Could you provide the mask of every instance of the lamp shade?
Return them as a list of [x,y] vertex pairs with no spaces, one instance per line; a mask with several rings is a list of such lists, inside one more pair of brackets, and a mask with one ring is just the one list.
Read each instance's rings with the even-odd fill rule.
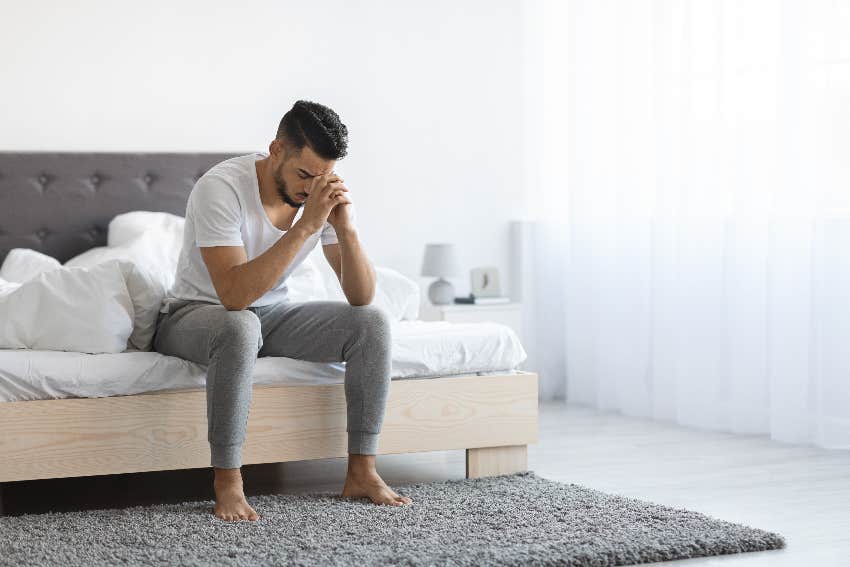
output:
[[422,268],[421,275],[431,277],[442,277],[459,275],[460,270],[457,261],[453,244],[445,243],[437,243],[433,244],[426,244],[425,253]]

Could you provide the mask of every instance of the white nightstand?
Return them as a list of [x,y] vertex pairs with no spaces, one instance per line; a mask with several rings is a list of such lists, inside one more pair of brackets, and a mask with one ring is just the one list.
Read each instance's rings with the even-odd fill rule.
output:
[[495,304],[459,304],[437,305],[426,302],[420,308],[420,319],[428,321],[471,322],[479,322],[490,321],[507,325],[516,332],[521,342],[523,342],[522,323],[522,304],[518,302]]

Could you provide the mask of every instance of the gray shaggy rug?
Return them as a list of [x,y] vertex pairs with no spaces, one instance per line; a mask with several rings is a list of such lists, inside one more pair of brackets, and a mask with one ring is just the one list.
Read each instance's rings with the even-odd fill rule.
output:
[[211,515],[213,500],[126,508],[0,517],[0,565],[38,564],[70,566],[113,564],[150,565],[410,565],[525,565],[592,566],[621,565],[782,548],[785,540],[777,534],[714,519],[695,512],[653,504],[541,478],[531,471],[512,475],[393,486],[398,493],[411,497],[414,504],[397,507],[375,505],[366,499],[341,498],[337,493],[248,496],[248,500],[261,516],[257,521],[226,522]]

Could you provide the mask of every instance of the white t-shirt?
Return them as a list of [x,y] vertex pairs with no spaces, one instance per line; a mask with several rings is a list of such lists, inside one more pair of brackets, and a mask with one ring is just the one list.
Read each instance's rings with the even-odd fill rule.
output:
[[[167,312],[169,303],[175,300],[189,299],[221,304],[198,247],[217,246],[244,246],[248,261],[260,255],[277,242],[286,232],[273,225],[262,205],[255,165],[256,161],[268,156],[263,153],[255,153],[232,158],[215,165],[197,181],[190,193],[187,203],[182,247],[178,262],[174,284],[164,300],[160,312]],[[249,305],[254,307],[287,301],[288,292],[286,279],[310,253],[320,240],[323,246],[338,242],[335,229],[326,221],[322,229],[310,235],[274,286]],[[303,211],[303,204],[294,217],[293,224],[298,221]],[[349,208],[350,220],[354,221],[353,203]],[[350,191],[345,195],[351,200]]]

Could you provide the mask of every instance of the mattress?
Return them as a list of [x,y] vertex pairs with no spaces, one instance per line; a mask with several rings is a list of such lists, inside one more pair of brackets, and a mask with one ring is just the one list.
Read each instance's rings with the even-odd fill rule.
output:
[[[0,401],[13,401],[76,397],[105,397],[158,391],[205,388],[206,365],[155,352],[127,351],[121,353],[91,354],[75,352],[22,349],[0,349]],[[492,322],[458,323],[439,321],[404,321],[393,322],[392,379],[407,379],[454,375],[472,375],[513,373],[527,355],[514,331],[508,326]],[[312,362],[283,357],[263,357],[257,359],[253,376],[254,384],[331,384],[344,382],[345,363]]]

